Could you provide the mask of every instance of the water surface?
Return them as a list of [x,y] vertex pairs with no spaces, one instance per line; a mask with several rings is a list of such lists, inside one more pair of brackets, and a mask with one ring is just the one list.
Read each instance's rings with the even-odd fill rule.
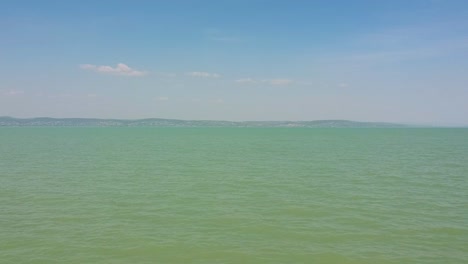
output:
[[467,263],[468,257],[468,129],[312,129],[290,128],[0,128],[0,258],[2,263]]

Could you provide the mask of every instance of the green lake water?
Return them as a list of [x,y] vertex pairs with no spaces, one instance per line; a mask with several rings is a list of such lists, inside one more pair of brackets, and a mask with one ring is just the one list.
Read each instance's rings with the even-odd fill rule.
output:
[[291,128],[0,128],[0,263],[305,263],[468,263],[468,129],[313,129]]

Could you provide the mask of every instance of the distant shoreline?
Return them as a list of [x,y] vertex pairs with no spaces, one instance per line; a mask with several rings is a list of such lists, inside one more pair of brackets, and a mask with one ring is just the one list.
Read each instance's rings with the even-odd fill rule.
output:
[[169,119],[155,118],[128,120],[126,119],[109,119],[87,118],[51,118],[47,117],[27,118],[0,117],[0,127],[262,127],[307,128],[394,128],[417,127],[408,125],[392,123],[378,122],[364,122],[345,120],[325,120],[303,121],[229,121],[207,120],[187,120]]

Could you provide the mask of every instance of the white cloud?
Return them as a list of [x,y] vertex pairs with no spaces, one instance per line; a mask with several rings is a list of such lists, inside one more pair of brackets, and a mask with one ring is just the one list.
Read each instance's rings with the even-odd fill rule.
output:
[[239,79],[235,81],[235,82],[243,84],[254,84],[259,83],[259,81],[251,78],[242,78],[244,79]]
[[264,80],[267,82],[272,85],[289,85],[293,83],[295,81],[288,79],[272,79],[268,80]]
[[118,63],[116,67],[112,68],[114,67],[104,65],[98,66],[99,65],[86,64],[80,65],[80,68],[86,70],[90,70],[96,72],[105,74],[109,74],[125,76],[142,76],[147,75],[147,72],[143,71],[136,70],[131,68],[125,64],[121,63]]
[[[25,92],[21,90],[9,89],[11,90],[4,90],[3,93],[4,95],[9,96],[16,96],[23,95]],[[0,92],[2,91],[1,89]]]
[[347,83],[339,83],[338,86],[342,88],[345,88],[349,86],[349,84]]
[[236,82],[242,84],[261,84],[261,83],[280,86],[283,85],[289,85],[293,83],[294,83],[294,81],[289,79],[268,79],[260,80],[249,78],[243,78],[235,81]]
[[222,76],[216,73],[203,72],[199,72],[195,71],[196,72],[188,72],[187,75],[192,77],[207,78],[218,78]]
[[156,100],[159,101],[169,101],[169,97],[161,96],[162,97],[157,97]]

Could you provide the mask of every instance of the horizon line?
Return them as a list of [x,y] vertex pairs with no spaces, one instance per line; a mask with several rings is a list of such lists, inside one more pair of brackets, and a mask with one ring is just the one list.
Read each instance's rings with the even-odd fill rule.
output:
[[260,122],[289,122],[293,123],[306,122],[329,121],[339,121],[361,123],[376,123],[394,125],[401,125],[415,127],[431,127],[438,128],[436,127],[459,128],[464,128],[468,127],[468,124],[445,124],[423,123],[396,122],[388,121],[361,121],[346,119],[325,119],[303,120],[245,120],[235,121],[231,120],[211,119],[189,119],[167,118],[156,117],[138,118],[112,118],[90,117],[53,117],[47,116],[25,117],[0,116],[0,118],[7,118],[23,120],[44,118],[51,119],[82,119],[105,120],[135,121],[147,120],[152,119],[166,120],[183,121],[200,121],[223,122],[239,123]]

